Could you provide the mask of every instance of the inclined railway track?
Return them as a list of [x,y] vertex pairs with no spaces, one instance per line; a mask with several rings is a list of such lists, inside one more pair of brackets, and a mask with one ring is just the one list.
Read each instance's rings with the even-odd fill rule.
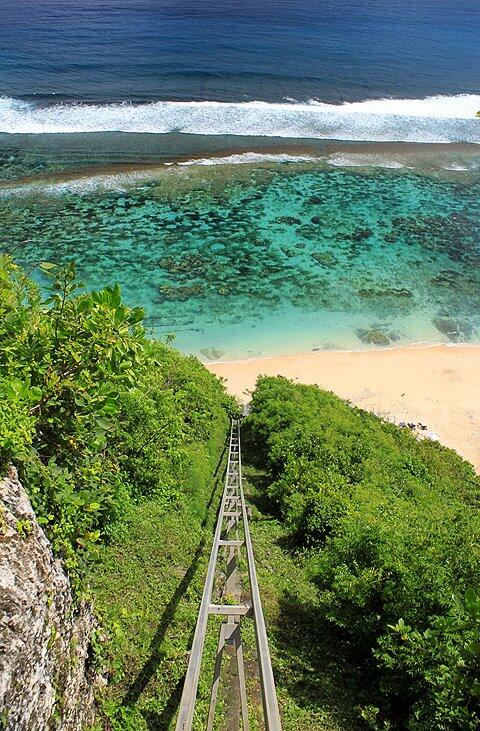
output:
[[[236,680],[239,697],[239,723],[243,731],[249,731],[247,696],[241,629],[242,621],[253,621],[261,689],[264,721],[266,731],[281,731],[281,724],[254,559],[247,512],[243,490],[240,433],[240,419],[234,419],[231,424],[228,459],[225,482],[194,636],[175,731],[190,731],[192,727],[209,616],[215,615],[224,617],[220,627],[206,730],[212,731],[222,670],[222,661],[224,650],[228,646],[236,661]],[[241,586],[241,573],[238,564],[243,551],[246,557],[248,586]],[[219,603],[215,603],[212,598],[216,581],[221,577],[223,582]],[[251,598],[248,603],[241,603],[241,597],[247,593]],[[222,572],[222,560],[227,566]],[[222,598],[228,601],[237,603],[222,603]]]

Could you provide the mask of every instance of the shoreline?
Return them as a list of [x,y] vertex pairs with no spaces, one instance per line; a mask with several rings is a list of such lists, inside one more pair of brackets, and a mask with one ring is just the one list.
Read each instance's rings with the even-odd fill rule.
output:
[[361,346],[357,348],[348,348],[344,349],[338,348],[303,351],[292,353],[285,353],[265,355],[258,355],[250,357],[241,357],[230,360],[200,360],[206,367],[221,365],[239,365],[258,361],[275,359],[300,358],[320,355],[353,354],[395,351],[413,349],[426,349],[443,347],[447,348],[474,349],[480,349],[480,342],[455,343],[453,342],[423,342],[410,342],[399,344],[392,343],[389,345],[378,347]]
[[409,422],[426,424],[428,432],[436,435],[441,443],[455,450],[474,465],[476,471],[480,474],[480,391],[478,387],[478,374],[480,370],[480,345],[468,344],[442,344],[438,345],[418,345],[359,351],[325,351],[294,355],[263,357],[240,361],[207,363],[206,367],[216,375],[225,379],[228,391],[246,402],[258,375],[282,375],[298,383],[315,384],[338,395],[355,405],[394,423]]

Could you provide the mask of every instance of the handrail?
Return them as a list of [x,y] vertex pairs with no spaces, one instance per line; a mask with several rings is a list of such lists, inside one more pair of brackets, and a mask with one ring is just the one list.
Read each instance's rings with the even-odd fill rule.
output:
[[[222,664],[222,655],[226,645],[233,645],[237,662],[239,691],[243,731],[248,731],[249,727],[241,629],[242,618],[253,617],[260,678],[265,727],[266,731],[281,731],[281,723],[259,589],[243,488],[240,434],[240,420],[231,420],[229,450],[225,482],[200,606],[176,724],[176,731],[191,731],[192,727],[209,614],[225,617],[220,630],[207,726],[207,731],[212,729]],[[235,604],[218,604],[211,601],[220,547],[224,548],[228,561],[225,589],[235,586],[237,577],[237,556],[245,545],[252,606],[240,603],[240,593]],[[239,539],[239,522],[241,518],[243,526],[244,540]],[[235,531],[235,539],[228,538],[231,531]]]
[[281,731],[281,722],[269,649],[257,577],[252,544],[243,490],[241,459],[240,434],[240,426],[238,426],[239,450],[239,475],[240,489],[249,577],[251,591],[257,649],[261,683],[263,708],[266,731]]

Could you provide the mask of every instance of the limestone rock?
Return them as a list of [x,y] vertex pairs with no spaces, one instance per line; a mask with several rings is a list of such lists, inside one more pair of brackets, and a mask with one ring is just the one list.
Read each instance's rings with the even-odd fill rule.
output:
[[91,664],[91,639],[96,626],[91,607],[85,603],[75,604],[68,578],[59,560],[53,557],[50,545],[36,518],[27,495],[19,481],[15,470],[11,469],[9,475],[0,482],[0,715],[5,731],[44,731],[50,727],[60,731],[82,731],[94,720],[94,692],[98,678]]

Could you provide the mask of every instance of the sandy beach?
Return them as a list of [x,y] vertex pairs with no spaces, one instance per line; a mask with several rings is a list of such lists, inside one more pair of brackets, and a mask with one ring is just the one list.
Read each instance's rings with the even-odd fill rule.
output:
[[249,400],[249,391],[253,389],[258,374],[282,375],[299,382],[318,385],[381,417],[396,422],[420,422],[436,435],[443,444],[454,449],[473,464],[480,474],[480,346],[453,346],[440,345],[428,347],[416,346],[392,349],[357,352],[317,352],[300,355],[271,357],[234,362],[209,364],[208,369],[226,379],[229,391],[245,402]]

